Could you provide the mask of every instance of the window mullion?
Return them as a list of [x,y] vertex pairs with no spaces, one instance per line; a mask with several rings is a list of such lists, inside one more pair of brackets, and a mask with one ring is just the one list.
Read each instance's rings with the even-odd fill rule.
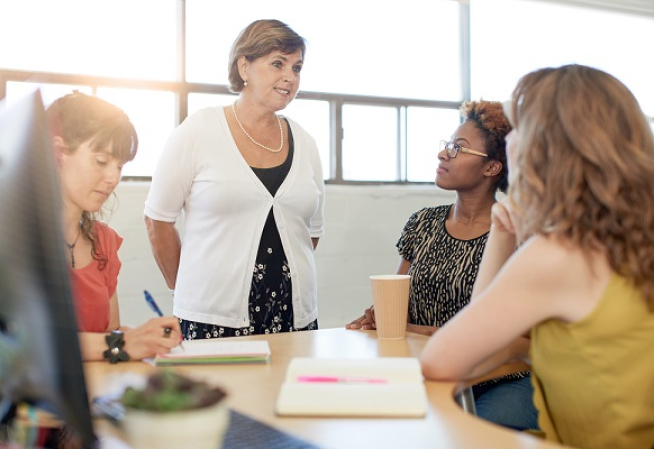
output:
[[460,1],[459,4],[460,42],[460,65],[462,96],[463,101],[471,99],[471,53],[470,49],[471,39],[470,14],[470,5],[468,1]]
[[342,145],[344,134],[342,119],[343,100],[329,100],[330,110],[330,160],[331,169],[330,178],[334,181],[339,182],[343,181]]
[[408,177],[407,164],[407,159],[408,155],[407,146],[407,110],[406,106],[397,106],[397,128],[398,164],[397,162],[398,170],[398,180],[402,182],[406,182]]
[[180,124],[188,115],[188,85],[186,82],[186,0],[177,0],[176,17],[176,49],[175,53],[176,57],[176,81],[180,82],[185,87],[176,92],[175,99],[175,116],[176,124]]

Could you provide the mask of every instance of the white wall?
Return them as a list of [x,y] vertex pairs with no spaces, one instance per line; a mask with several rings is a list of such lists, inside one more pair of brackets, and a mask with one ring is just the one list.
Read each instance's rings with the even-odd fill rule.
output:
[[[425,206],[443,204],[453,201],[453,194],[432,186],[357,186],[327,185],[326,190],[325,225],[326,231],[316,251],[319,299],[319,324],[321,328],[339,327],[358,316],[372,302],[368,276],[372,274],[386,274],[395,272],[399,258],[395,246],[403,226],[411,213]],[[108,223],[125,239],[119,255],[123,264],[118,287],[122,324],[136,325],[152,317],[153,313],[147,306],[143,298],[143,289],[149,290],[157,300],[164,313],[170,314],[172,309],[171,298],[152,255],[143,221],[143,206],[149,187],[148,182],[124,181],[119,185],[117,192],[119,203]]]

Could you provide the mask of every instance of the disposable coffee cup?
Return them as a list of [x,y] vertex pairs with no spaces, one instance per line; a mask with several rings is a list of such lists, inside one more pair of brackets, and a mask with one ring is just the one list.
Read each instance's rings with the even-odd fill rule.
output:
[[410,275],[374,275],[370,277],[372,288],[376,327],[378,338],[383,339],[400,339],[405,338],[407,322],[410,282]]

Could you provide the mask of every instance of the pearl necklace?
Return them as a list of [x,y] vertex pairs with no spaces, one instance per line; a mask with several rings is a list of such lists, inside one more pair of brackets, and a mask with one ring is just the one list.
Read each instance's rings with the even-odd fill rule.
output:
[[278,123],[280,131],[280,139],[281,141],[279,149],[273,149],[266,146],[258,142],[247,132],[239,119],[235,109],[235,103],[233,103],[232,108],[235,118],[239,126],[243,132],[249,139],[251,141],[256,145],[263,148],[268,151],[273,153],[277,153],[281,151],[284,144],[284,140],[282,126],[280,118],[276,116]]

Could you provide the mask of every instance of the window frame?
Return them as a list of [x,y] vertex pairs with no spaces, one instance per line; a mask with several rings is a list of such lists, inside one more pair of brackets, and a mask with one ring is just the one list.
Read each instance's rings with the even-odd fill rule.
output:
[[[446,109],[459,109],[461,101],[440,101],[341,94],[307,91],[300,91],[296,97],[300,99],[326,101],[329,105],[329,147],[330,169],[326,176],[325,183],[365,185],[372,184],[430,184],[426,182],[408,181],[406,168],[407,152],[406,124],[407,116],[406,111],[408,107],[415,106]],[[342,156],[342,143],[343,135],[342,116],[343,106],[349,104],[395,108],[397,112],[397,145],[398,171],[396,181],[356,181],[343,179]],[[24,82],[81,85],[89,86],[95,96],[98,87],[107,87],[167,91],[175,93],[175,123],[177,127],[188,115],[188,97],[189,93],[230,94],[227,85],[190,82],[186,82],[186,0],[177,0],[176,52],[177,82],[128,79],[85,75],[0,69],[0,99],[6,97],[6,84],[11,81]],[[453,0],[459,2],[459,15],[461,23],[460,33],[461,71],[463,75],[461,96],[463,101],[470,97],[469,5],[465,1]],[[151,176],[124,176],[123,180],[150,180]]]
[[[463,0],[453,0],[459,3],[460,34],[459,39],[461,86],[461,101],[444,101],[343,94],[309,91],[299,91],[297,99],[326,101],[329,105],[329,145],[330,171],[324,181],[329,184],[358,185],[409,184],[413,185],[428,184],[433,182],[408,181],[406,163],[408,155],[407,134],[407,108],[414,107],[457,110],[462,102],[471,100],[470,3]],[[343,109],[344,105],[359,105],[395,108],[397,112],[397,144],[398,172],[396,181],[375,181],[347,180],[343,179],[343,150],[342,146],[343,134]],[[176,57],[177,77],[179,81],[158,81],[60,73],[13,70],[0,68],[0,99],[6,97],[7,82],[27,82],[49,84],[64,84],[89,86],[95,96],[99,87],[123,88],[173,92],[175,98],[175,109],[174,114],[175,126],[181,124],[188,114],[188,94],[195,93],[235,95],[228,90],[228,85],[191,82],[185,80],[186,56],[185,52],[186,42],[186,0],[177,0]],[[151,176],[124,176],[124,180],[150,181]],[[648,117],[649,122],[654,126],[654,117]]]
[[[327,101],[329,105],[330,129],[330,151],[331,169],[325,181],[329,183],[342,184],[429,184],[426,182],[406,181],[406,109],[413,106],[443,109],[458,109],[461,102],[380,97],[301,91],[297,94],[298,99]],[[398,139],[398,157],[401,162],[397,181],[355,181],[343,179],[342,160],[342,140],[343,136],[342,117],[343,106],[348,104],[396,108],[397,113]],[[6,87],[8,82],[26,82],[48,84],[64,84],[89,86],[95,96],[99,87],[109,87],[173,92],[176,100],[175,122],[179,126],[188,114],[188,95],[192,93],[223,94],[237,95],[230,92],[227,85],[198,83],[138,80],[84,75],[24,71],[0,69],[0,98],[6,97]],[[124,176],[123,180],[150,180],[151,176]]]

